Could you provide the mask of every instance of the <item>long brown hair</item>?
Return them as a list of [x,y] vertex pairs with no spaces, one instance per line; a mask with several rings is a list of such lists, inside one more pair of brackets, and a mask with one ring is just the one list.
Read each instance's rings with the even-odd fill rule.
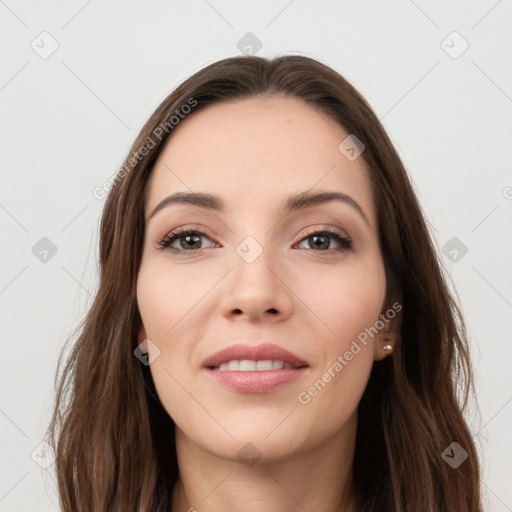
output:
[[[163,101],[142,129],[113,183],[103,210],[100,233],[100,281],[96,298],[77,331],[78,335],[69,356],[58,375],[56,404],[47,436],[57,454],[56,467],[61,505],[64,512],[101,512],[170,511],[172,489],[178,478],[173,422],[158,399],[148,367],[134,357],[141,321],[136,302],[135,285],[141,259],[145,227],[144,216],[148,180],[157,157],[178,121],[177,112],[193,115],[206,106],[223,101],[278,94],[301,99],[365,143],[363,158],[370,175],[379,222],[379,237],[389,285],[403,305],[403,320],[393,356],[375,364],[360,405],[352,481],[359,497],[358,512],[481,512],[479,465],[475,446],[463,415],[473,387],[466,329],[461,312],[448,287],[446,277],[407,173],[382,125],[366,101],[340,74],[314,59],[289,55],[269,59],[253,56],[232,57],[211,64],[187,79]],[[441,455],[453,441],[469,454],[466,460],[455,469]]]

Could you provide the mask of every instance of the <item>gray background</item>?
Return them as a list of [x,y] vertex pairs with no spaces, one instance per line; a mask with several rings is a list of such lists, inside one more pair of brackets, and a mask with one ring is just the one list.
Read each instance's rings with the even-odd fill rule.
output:
[[50,454],[43,455],[40,445],[53,401],[53,382],[59,350],[89,306],[97,286],[97,233],[104,200],[93,197],[94,188],[103,185],[118,168],[147,117],[171,90],[192,73],[215,60],[251,50],[238,42],[250,31],[262,43],[257,55],[296,53],[315,57],[338,70],[362,92],[384,123],[412,177],[447,271],[451,274],[470,329],[480,415],[471,410],[467,416],[483,459],[483,487],[489,512],[512,511],[512,438],[511,333],[512,323],[511,229],[512,207],[511,139],[512,131],[512,6],[510,1],[451,2],[403,1],[369,2],[289,1],[240,3],[224,0],[167,1],[0,1],[2,59],[0,75],[2,183],[0,199],[0,218],[2,233],[0,290],[1,312],[0,430],[1,434],[0,511],[58,510],[53,476]]

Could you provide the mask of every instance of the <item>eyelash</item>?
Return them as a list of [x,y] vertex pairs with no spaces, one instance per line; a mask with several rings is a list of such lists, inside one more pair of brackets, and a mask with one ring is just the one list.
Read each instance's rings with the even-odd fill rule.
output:
[[[168,233],[165,237],[158,241],[157,249],[161,251],[169,250],[169,251],[185,255],[190,254],[196,254],[207,248],[186,250],[187,249],[178,249],[170,247],[173,242],[186,235],[195,235],[204,236],[211,239],[207,234],[197,229],[185,228],[179,228]],[[304,235],[299,242],[300,243],[313,235],[327,235],[336,239],[340,246],[336,248],[318,251],[311,249],[306,249],[306,250],[321,254],[323,253],[332,254],[332,252],[337,252],[341,253],[346,252],[352,249],[352,241],[349,237],[343,236],[343,232],[337,229],[329,227],[326,227],[319,230],[318,229],[314,229]]]

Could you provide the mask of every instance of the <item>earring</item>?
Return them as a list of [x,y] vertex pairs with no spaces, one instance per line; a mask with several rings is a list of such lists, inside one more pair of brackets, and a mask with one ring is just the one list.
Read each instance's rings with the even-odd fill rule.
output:
[[[384,344],[382,348],[387,352],[390,353],[392,353],[393,349],[393,345],[392,345],[388,343]],[[384,341],[387,342],[391,341],[391,339],[386,337],[385,336]]]

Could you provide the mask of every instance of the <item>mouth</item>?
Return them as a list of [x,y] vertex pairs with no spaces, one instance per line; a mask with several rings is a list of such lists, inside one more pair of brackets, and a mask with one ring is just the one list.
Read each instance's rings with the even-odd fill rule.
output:
[[231,360],[227,362],[224,362],[217,366],[209,366],[208,368],[212,370],[227,371],[240,371],[244,372],[257,371],[259,372],[264,371],[269,371],[285,369],[292,369],[290,370],[301,368],[307,366],[306,364],[298,366],[287,361],[279,360],[249,360]]
[[215,381],[223,386],[240,393],[268,393],[301,377],[309,368],[308,363],[286,349],[270,344],[257,345],[259,346],[234,345],[215,354],[203,362],[203,367]]

